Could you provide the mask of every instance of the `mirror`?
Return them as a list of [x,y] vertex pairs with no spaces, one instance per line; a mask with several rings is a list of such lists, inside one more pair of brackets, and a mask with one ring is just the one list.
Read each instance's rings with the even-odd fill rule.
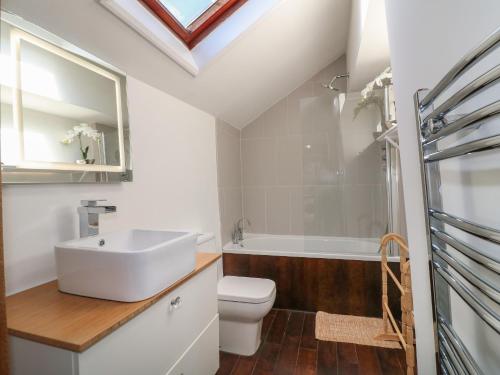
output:
[[15,16],[2,12],[1,29],[0,79],[1,91],[1,157],[4,182],[108,182],[130,180],[129,136],[126,109],[125,75],[102,61],[53,35]]

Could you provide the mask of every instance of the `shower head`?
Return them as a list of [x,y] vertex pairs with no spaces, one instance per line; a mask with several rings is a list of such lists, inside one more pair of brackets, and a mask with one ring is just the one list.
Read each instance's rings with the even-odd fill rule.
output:
[[333,85],[322,83],[321,86],[335,92],[339,91],[339,89],[332,86]]
[[321,85],[325,88],[327,88],[333,91],[339,91],[339,89],[334,86],[334,84],[337,79],[344,78],[349,78],[349,73],[344,74],[334,76],[332,79],[328,84],[323,84]]

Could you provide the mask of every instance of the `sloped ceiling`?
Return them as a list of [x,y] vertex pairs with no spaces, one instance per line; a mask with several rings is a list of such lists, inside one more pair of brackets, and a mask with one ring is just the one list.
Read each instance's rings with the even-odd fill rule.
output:
[[313,75],[345,53],[349,26],[351,0],[282,0],[230,46],[197,76],[193,77],[94,0],[40,0],[35,2],[31,0],[2,0],[2,7],[44,28],[107,61],[133,76],[217,117],[237,127],[241,128]]

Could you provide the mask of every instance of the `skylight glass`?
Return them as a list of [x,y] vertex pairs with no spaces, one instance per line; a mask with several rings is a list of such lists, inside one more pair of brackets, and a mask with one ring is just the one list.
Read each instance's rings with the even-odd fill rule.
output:
[[188,26],[198,18],[218,0],[158,0],[175,18],[184,28],[188,28]]
[[226,19],[242,5],[249,0],[135,0],[139,1],[157,16],[190,50],[208,35],[222,22]]

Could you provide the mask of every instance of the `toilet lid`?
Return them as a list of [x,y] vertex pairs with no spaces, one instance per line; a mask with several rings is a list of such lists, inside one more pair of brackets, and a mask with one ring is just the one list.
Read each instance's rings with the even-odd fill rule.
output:
[[218,283],[218,300],[251,303],[263,303],[272,299],[275,291],[275,282],[271,280],[267,279],[243,277],[225,276]]

